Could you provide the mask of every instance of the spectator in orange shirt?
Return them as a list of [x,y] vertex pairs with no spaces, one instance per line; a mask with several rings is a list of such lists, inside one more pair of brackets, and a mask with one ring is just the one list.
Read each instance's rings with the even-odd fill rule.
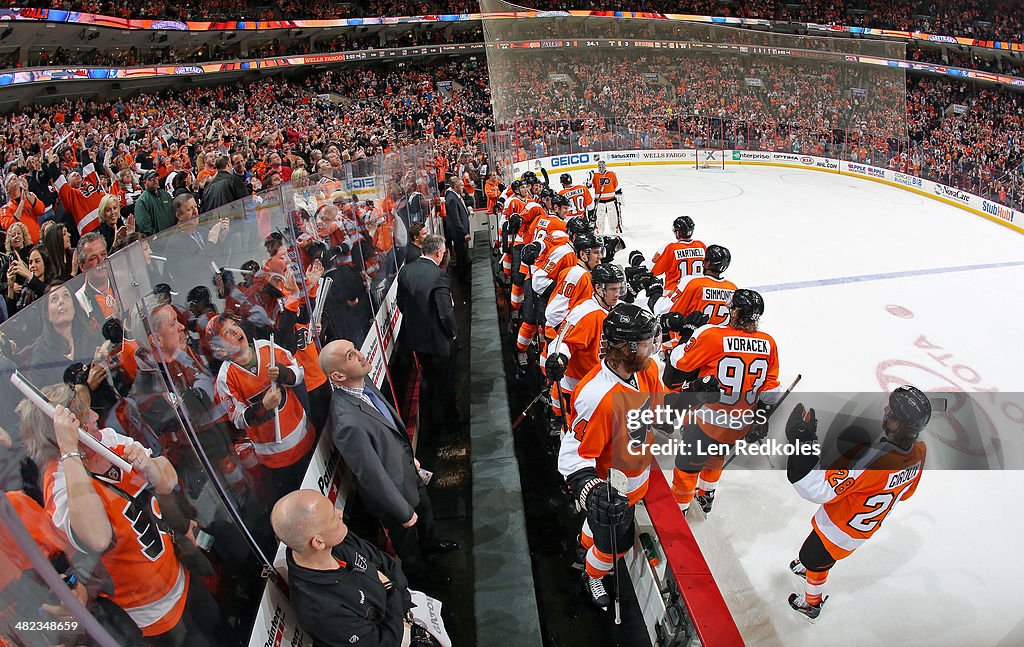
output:
[[196,177],[196,182],[200,189],[204,189],[206,185],[217,173],[216,164],[217,154],[212,152],[208,152],[202,158],[205,165],[198,173]]
[[497,174],[498,173],[492,172],[485,184],[485,193],[487,200],[487,213],[493,213],[499,193],[499,182]]
[[0,226],[5,232],[14,222],[20,222],[27,228],[30,239],[33,245],[39,242],[39,219],[43,214],[46,208],[43,202],[28,190],[26,180],[12,173],[8,178],[6,187],[9,198],[9,202],[0,211]]

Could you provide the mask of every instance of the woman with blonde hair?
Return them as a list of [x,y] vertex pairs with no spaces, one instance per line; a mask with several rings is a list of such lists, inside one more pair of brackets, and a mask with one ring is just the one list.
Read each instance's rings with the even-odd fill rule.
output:
[[[172,494],[179,481],[175,469],[165,457],[156,457],[142,444],[109,428],[98,429],[98,415],[91,409],[89,391],[84,386],[47,386],[42,391],[56,407],[52,421],[27,400],[17,406],[26,452],[40,469],[45,511],[64,538],[82,552],[100,558],[113,583],[113,592],[100,592],[124,610],[140,628],[147,644],[208,644],[211,625],[216,623],[216,606],[201,582],[192,579],[175,554],[172,537],[161,515],[159,497]],[[101,453],[80,442],[79,428],[132,466],[131,472],[122,471]]]
[[13,222],[7,230],[7,237],[5,243],[5,248],[8,255],[17,255],[23,262],[27,262],[29,252],[32,247],[31,238],[27,226],[19,222]]
[[305,168],[299,168],[292,172],[290,184],[293,190],[293,196],[296,210],[302,214],[303,219],[309,219],[316,213],[320,202],[323,198],[323,194],[318,184],[310,184],[309,175]]
[[118,243],[118,237],[123,238],[134,229],[134,216],[129,217],[127,223],[121,216],[121,205],[118,196],[111,194],[107,194],[100,201],[98,208],[98,213],[100,224],[97,229],[104,237],[109,254]]

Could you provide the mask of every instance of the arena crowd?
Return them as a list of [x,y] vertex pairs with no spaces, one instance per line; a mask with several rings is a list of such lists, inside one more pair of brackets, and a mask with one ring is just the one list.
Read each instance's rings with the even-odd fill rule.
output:
[[[125,644],[215,645],[251,620],[239,618],[262,586],[255,557],[232,520],[238,516],[267,555],[276,550],[270,510],[300,482],[319,434],[331,428],[327,407],[334,384],[396,424],[396,414],[373,389],[361,389],[368,365],[357,349],[387,291],[416,254],[442,260],[448,246],[464,276],[464,233],[448,215],[484,204],[487,136],[496,128],[485,62],[465,57],[311,72],[303,78],[258,80],[109,99],[59,101],[11,112],[0,120],[2,159],[3,319],[13,317],[2,343],[4,380],[16,366],[60,408],[53,422],[6,389],[2,409],[17,413],[18,431],[0,429],[0,477],[22,484],[7,495],[26,520],[42,514],[63,520],[62,533],[36,536],[80,600]],[[519,158],[618,148],[731,147],[830,155],[901,169],[1021,206],[1024,107],[1017,92],[929,78],[903,77],[769,60],[752,67],[730,56],[610,58],[602,63],[549,54],[514,72],[518,83],[495,99]],[[422,536],[407,538],[400,550],[426,553],[456,549],[431,532],[417,483],[406,498],[412,517],[389,516],[383,503],[366,511],[396,536],[423,517]],[[124,547],[131,532],[159,537],[147,564],[118,562],[109,545]],[[145,477],[142,481],[117,468],[117,459],[79,447],[78,425]],[[153,286],[138,312],[123,278],[136,270]],[[96,496],[67,501],[68,487],[92,487],[91,474],[111,474]],[[384,183],[380,204],[349,190],[352,179]],[[412,582],[429,587],[438,574],[425,566],[409,566]],[[128,500],[136,525],[107,515]],[[78,554],[113,556],[82,570]],[[313,336],[334,347],[327,361],[318,354]],[[383,556],[379,571],[402,583]],[[231,503],[233,516],[216,503],[219,495]],[[312,304],[323,299],[332,304],[319,314]],[[771,10],[772,6],[754,2],[751,13]],[[116,254],[138,240],[137,253]],[[34,586],[10,578],[2,586]],[[513,74],[498,63],[492,74]],[[845,10],[834,1],[821,10]]]

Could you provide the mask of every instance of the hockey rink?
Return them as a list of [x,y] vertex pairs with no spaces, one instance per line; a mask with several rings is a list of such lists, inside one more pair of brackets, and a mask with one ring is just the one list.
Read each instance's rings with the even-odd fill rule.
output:
[[[751,645],[1024,645],[1024,617],[1019,597],[1024,571],[1019,549],[1024,532],[1024,471],[937,469],[950,464],[994,465],[1007,455],[1024,456],[1020,405],[1024,384],[1024,304],[1024,237],[1009,228],[917,194],[863,179],[831,173],[751,166],[706,170],[677,166],[614,167],[624,189],[624,241],[650,258],[658,247],[672,239],[671,222],[678,215],[689,215],[696,221],[695,239],[727,246],[733,257],[725,278],[762,292],[766,305],[760,328],[774,336],[778,346],[783,390],[799,372],[803,380],[772,422],[771,437],[783,439],[784,420],[802,393],[853,391],[882,392],[907,382],[928,390],[988,392],[993,430],[966,439],[935,419],[922,436],[928,447],[928,461],[916,496],[898,506],[871,540],[830,572],[822,614],[814,624],[789,608],[788,594],[803,591],[803,582],[787,569],[809,531],[816,506],[801,499],[785,477],[785,459],[776,458],[776,470],[763,469],[764,459],[740,458],[722,476],[711,515],[705,520],[696,504],[688,519],[746,642]],[[671,483],[671,462],[661,463]]]

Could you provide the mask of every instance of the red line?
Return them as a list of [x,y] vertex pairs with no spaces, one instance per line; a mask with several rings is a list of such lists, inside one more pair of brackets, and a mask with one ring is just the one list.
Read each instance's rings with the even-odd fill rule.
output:
[[663,473],[655,462],[651,469],[648,488],[644,501],[660,541],[668,567],[671,571],[703,647],[724,647],[743,646],[744,642],[695,538],[672,495]]

